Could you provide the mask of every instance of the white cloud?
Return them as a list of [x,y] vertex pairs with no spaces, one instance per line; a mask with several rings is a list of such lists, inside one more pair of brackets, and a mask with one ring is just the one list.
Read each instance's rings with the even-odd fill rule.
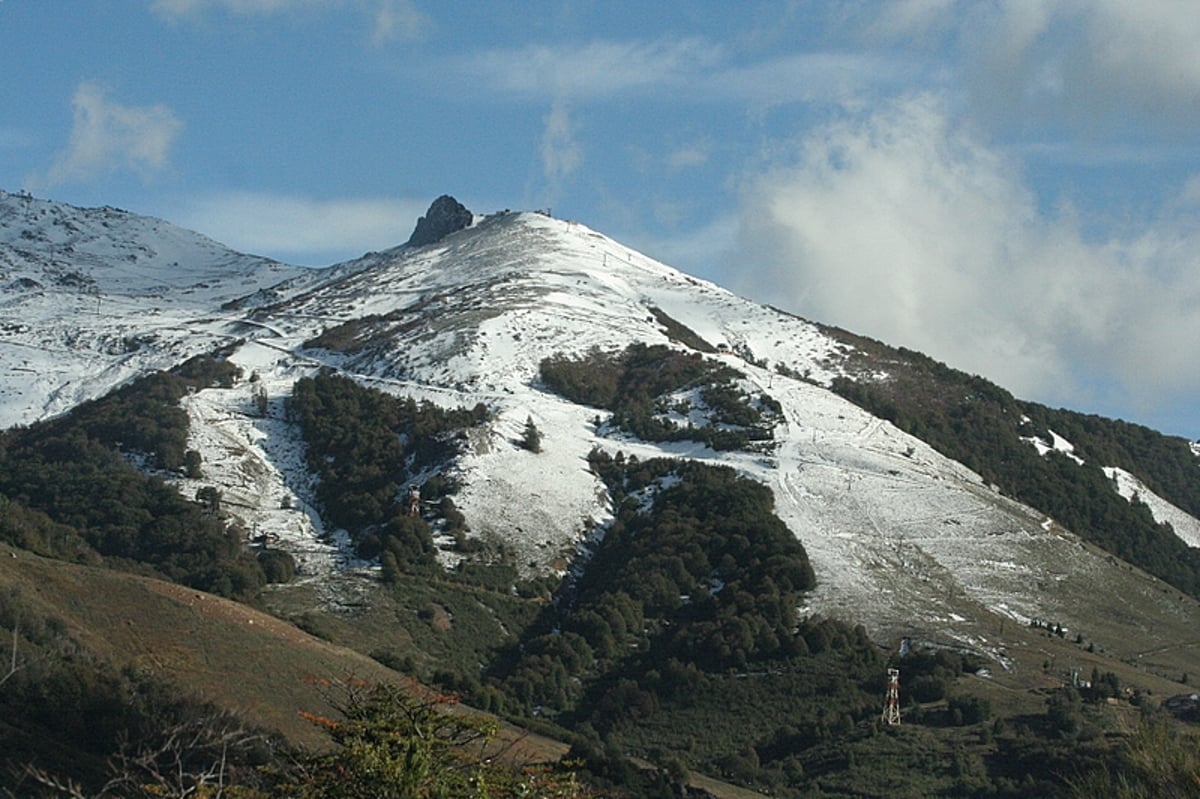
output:
[[326,199],[255,192],[235,191],[187,199],[171,216],[177,223],[196,230],[240,251],[264,255],[300,265],[321,266],[354,257],[368,251],[381,250],[404,243],[411,233],[417,219],[428,207],[429,199],[353,198]]
[[184,125],[166,105],[125,106],[108,98],[106,88],[94,82],[84,82],[78,88],[73,99],[74,112],[72,129],[67,149],[60,153],[45,175],[35,175],[30,178],[30,184],[40,190],[72,181],[88,180],[119,169],[132,169],[145,179],[167,168],[169,149]]
[[869,36],[890,39],[905,37],[920,37],[932,32],[943,31],[951,26],[955,15],[955,0],[896,0],[878,9],[877,16],[866,26]]
[[580,166],[583,160],[581,150],[575,136],[575,127],[570,118],[569,110],[564,102],[556,101],[545,119],[545,125],[539,148],[544,176],[550,187],[550,200],[554,200],[563,181],[574,173]]
[[701,38],[662,38],[651,41],[595,41],[581,45],[535,45],[514,49],[496,49],[462,59],[458,67],[470,81],[502,93],[536,99],[557,98],[584,100],[643,94],[648,96],[669,89],[672,100],[685,99],[694,102],[743,102],[762,108],[791,102],[840,101],[877,85],[895,85],[913,73],[911,66],[889,57],[854,52],[816,52],[794,53],[738,64],[722,44]]
[[240,15],[267,14],[307,6],[338,3],[336,0],[309,0],[152,0],[151,9],[162,16],[172,19],[176,19],[199,16],[212,9],[220,8],[230,13]]
[[870,90],[897,85],[914,77],[914,70],[909,64],[891,57],[867,53],[826,51],[789,54],[744,65],[730,66],[714,72],[699,83],[700,95],[706,99],[744,101],[761,108],[801,102],[828,102],[839,103],[853,101]]
[[375,19],[372,41],[378,46],[392,40],[410,41],[416,39],[430,24],[430,18],[418,9],[413,0],[381,0]]
[[668,155],[668,163],[672,168],[679,169],[693,168],[703,166],[709,162],[713,148],[712,140],[705,139],[679,147]]
[[173,22],[200,20],[208,13],[218,10],[236,16],[263,16],[297,11],[312,8],[323,8],[339,12],[348,5],[371,18],[371,42],[378,46],[394,40],[410,41],[416,39],[430,24],[430,18],[417,7],[415,0],[152,0],[151,9],[162,17]]
[[[1190,0],[1140,0],[1136,4],[1117,0],[1103,0],[1085,6],[1084,17],[1089,42],[1084,63],[1094,64],[1091,77],[1098,77],[1101,83],[1110,82],[1112,91],[1122,100],[1150,112],[1177,113],[1176,104],[1183,103],[1189,106],[1184,112],[1189,120],[1196,120],[1200,90],[1200,6]],[[1082,75],[1079,82],[1091,81],[1088,75]]]
[[1066,120],[1078,125],[1122,126],[1135,122],[1155,128],[1189,129],[1200,121],[1200,5],[1190,0],[1029,0],[977,6],[965,4],[961,15],[964,49],[972,68],[971,86],[979,109],[1020,124],[1030,119]]
[[461,62],[461,69],[472,77],[505,92],[531,97],[590,98],[609,96],[620,93],[685,83],[714,63],[720,56],[721,47],[702,39],[662,39],[649,42],[595,41],[580,45],[533,45],[517,49],[493,50],[470,56]]
[[[1096,244],[1084,239],[1071,216],[1043,216],[1017,165],[979,140],[970,130],[951,123],[942,100],[928,95],[897,101],[870,114],[832,123],[804,136],[796,164],[764,174],[746,185],[741,229],[742,289],[812,318],[926,352],[957,367],[987,376],[1021,396],[1088,408],[1096,385],[1111,386],[1149,408],[1200,388],[1192,343],[1200,339],[1200,229],[1186,213],[1169,210],[1141,235]],[[1197,193],[1193,182],[1179,197],[1180,209]]]

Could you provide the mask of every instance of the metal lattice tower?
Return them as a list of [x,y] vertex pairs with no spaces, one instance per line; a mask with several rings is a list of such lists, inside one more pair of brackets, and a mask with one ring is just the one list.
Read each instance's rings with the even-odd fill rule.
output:
[[885,702],[881,718],[882,722],[888,725],[900,725],[901,719],[899,705],[899,669],[889,668],[888,673],[889,680]]

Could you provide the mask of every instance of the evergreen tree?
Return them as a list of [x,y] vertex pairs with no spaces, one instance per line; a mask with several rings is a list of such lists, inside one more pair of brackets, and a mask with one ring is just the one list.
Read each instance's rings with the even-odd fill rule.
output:
[[530,452],[537,453],[541,452],[541,445],[542,435],[536,426],[531,416],[526,421],[521,445]]

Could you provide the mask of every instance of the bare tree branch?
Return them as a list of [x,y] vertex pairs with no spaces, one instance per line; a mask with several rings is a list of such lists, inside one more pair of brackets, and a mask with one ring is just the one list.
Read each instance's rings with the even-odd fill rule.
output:
[[44,771],[29,764],[25,769],[25,774],[35,782],[60,794],[71,799],[96,799],[85,794],[81,785],[72,781]]
[[187,799],[206,789],[217,789],[204,795],[222,797],[229,780],[229,757],[232,751],[243,749],[261,740],[262,735],[245,730],[235,717],[224,712],[177,724],[166,730],[157,742],[134,749],[125,744],[110,762],[114,775],[100,795],[131,795],[118,790],[135,791],[134,795],[173,797],[177,799]]
[[10,662],[7,672],[2,676],[0,676],[0,687],[15,675],[21,668],[18,659],[19,629],[19,621],[15,620],[13,625],[12,634],[12,640]]

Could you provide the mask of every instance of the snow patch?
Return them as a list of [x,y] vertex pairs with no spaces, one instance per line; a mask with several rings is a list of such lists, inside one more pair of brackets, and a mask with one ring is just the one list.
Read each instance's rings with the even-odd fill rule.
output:
[[1122,469],[1115,467],[1104,467],[1103,471],[1115,484],[1116,489],[1120,495],[1131,501],[1135,499],[1148,507],[1155,521],[1161,524],[1170,524],[1176,535],[1190,547],[1200,547],[1200,520],[1155,494],[1136,476]]
[[[1044,456],[1053,451],[1062,453],[1081,466],[1085,461],[1076,455],[1074,445],[1065,438],[1050,430],[1051,441],[1047,441],[1039,436],[1020,438],[1035,447],[1039,455]],[[1028,421],[1028,417],[1022,417],[1022,421]]]

